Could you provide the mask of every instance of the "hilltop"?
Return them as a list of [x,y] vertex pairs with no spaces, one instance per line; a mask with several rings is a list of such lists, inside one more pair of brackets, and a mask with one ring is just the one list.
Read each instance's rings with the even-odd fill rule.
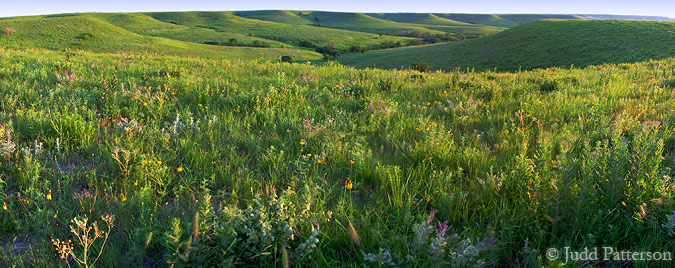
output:
[[[657,17],[600,15],[486,14],[423,13],[372,13],[272,10],[254,11],[111,13],[84,13],[4,18],[0,18],[0,30],[14,29],[15,33],[0,37],[0,47],[16,49],[39,48],[58,50],[86,50],[96,52],[148,52],[169,55],[250,59],[254,58],[279,59],[283,56],[291,56],[291,61],[318,61],[348,54],[340,61],[358,66],[368,66],[372,64],[388,67],[398,67],[409,63],[408,58],[420,56],[422,60],[426,57],[438,67],[466,66],[461,60],[471,58],[478,68],[494,66],[492,62],[486,64],[480,56],[461,54],[462,47],[480,46],[479,54],[495,58],[491,46],[497,52],[509,53],[523,51],[517,47],[530,37],[520,25],[544,19],[619,18],[634,18],[643,20],[666,19]],[[444,63],[445,54],[451,50],[454,56],[462,56],[450,65]],[[521,60],[506,58],[507,62],[499,62],[498,67],[509,67]],[[562,44],[584,41],[574,37],[561,40]],[[536,46],[527,52],[537,52],[537,47],[548,48],[529,42],[527,46]],[[377,57],[394,57],[378,64]],[[548,62],[533,57],[540,65],[547,66]],[[409,47],[411,49],[385,50],[382,49]],[[554,65],[568,63],[553,60]],[[630,37],[628,32],[615,35]],[[503,34],[498,34],[510,28],[516,28]],[[473,39],[477,42],[456,42]],[[611,63],[625,56],[618,55]],[[364,54],[355,54],[367,51],[377,51]],[[441,43],[437,46],[420,46]],[[542,37],[550,30],[544,29]],[[558,40],[555,35],[550,40]],[[664,52],[656,52],[657,57]],[[533,33],[539,34],[536,28]],[[534,65],[526,62],[526,66]]]
[[255,48],[215,46],[166,38],[138,34],[121,28],[97,18],[88,16],[71,16],[53,17],[32,17],[0,20],[0,29],[12,28],[16,31],[10,35],[0,35],[0,47],[15,49],[40,48],[55,50],[73,49],[97,52],[142,52],[159,53],[169,55],[236,58],[249,59],[261,57],[270,58],[278,58],[284,55],[290,55],[299,60],[317,60],[321,58],[320,54],[311,51],[287,48]]
[[342,56],[338,59],[341,63],[358,67],[398,68],[409,66],[412,62],[424,61],[435,67],[447,70],[459,67],[464,68],[511,70],[541,68],[556,66],[573,66],[581,67],[591,65],[609,63],[634,62],[652,59],[658,59],[675,56],[675,22],[608,20],[542,20],[529,23],[483,38],[459,42],[376,51]]

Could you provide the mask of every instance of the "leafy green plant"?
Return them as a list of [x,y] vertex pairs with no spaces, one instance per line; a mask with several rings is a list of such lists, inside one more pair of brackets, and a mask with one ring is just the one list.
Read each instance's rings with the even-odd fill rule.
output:
[[313,211],[311,201],[306,200],[304,204],[298,204],[294,202],[296,196],[293,190],[287,189],[279,196],[274,192],[265,198],[260,198],[253,200],[253,205],[243,210],[232,207],[226,208],[225,212],[232,221],[237,243],[237,250],[244,259],[252,259],[259,263],[272,263],[276,259],[287,259],[299,260],[312,253],[318,245],[321,224],[326,223],[333,214],[329,211]]
[[434,67],[427,63],[423,61],[419,61],[421,62],[416,62],[411,64],[410,67],[413,71],[414,70],[421,72],[429,72],[433,71]]

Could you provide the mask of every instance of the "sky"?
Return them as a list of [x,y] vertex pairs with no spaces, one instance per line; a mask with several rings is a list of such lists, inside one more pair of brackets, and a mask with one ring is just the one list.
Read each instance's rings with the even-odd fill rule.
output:
[[556,14],[602,14],[625,15],[642,15],[663,16],[675,18],[675,0],[642,0],[638,1],[618,0],[560,0],[556,1],[536,0],[463,0],[459,1],[447,0],[391,0],[385,1],[339,0],[330,1],[320,0],[266,0],[262,1],[250,0],[191,0],[187,1],[169,0],[122,0],[110,1],[88,0],[22,0],[18,1],[2,0],[0,4],[0,17],[83,12],[131,12],[154,11],[211,11],[257,10],[270,9],[302,10],[344,11],[355,12],[424,12],[447,13],[533,13]]

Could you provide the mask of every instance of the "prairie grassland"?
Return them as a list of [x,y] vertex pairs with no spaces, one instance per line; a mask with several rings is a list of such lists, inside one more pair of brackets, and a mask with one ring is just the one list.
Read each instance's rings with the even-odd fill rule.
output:
[[[51,239],[73,267],[77,265],[72,256],[98,267],[142,266],[265,267],[423,267],[560,266],[563,262],[546,260],[546,248],[614,247],[619,250],[673,252],[675,217],[673,173],[675,150],[675,59],[571,69],[552,69],[510,73],[478,72],[423,73],[409,70],[360,70],[331,63],[320,65],[279,63],[271,61],[186,58],[140,54],[101,54],[80,51],[0,50],[0,186],[0,266],[66,267]],[[98,223],[92,240],[78,243],[84,229]],[[668,266],[667,262],[636,262],[636,266]],[[618,266],[627,263],[611,262],[601,265]]]
[[578,66],[579,67],[610,63],[627,63],[675,57],[675,22],[669,21],[588,20],[570,20],[548,19],[525,24],[482,38],[457,42],[371,51],[360,53],[345,54],[337,59],[343,64],[358,67],[398,68],[410,66],[414,62],[424,61],[438,69],[451,70],[456,68],[482,70],[514,71],[541,68]]

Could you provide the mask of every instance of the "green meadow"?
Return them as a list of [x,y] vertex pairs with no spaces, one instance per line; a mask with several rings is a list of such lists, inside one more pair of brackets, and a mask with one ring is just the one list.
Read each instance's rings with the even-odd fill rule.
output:
[[[594,248],[636,252],[675,252],[675,108],[675,57],[672,23],[610,20],[537,20],[540,15],[376,14],[297,11],[252,11],[246,12],[90,13],[0,19],[0,122],[0,267],[595,267],[671,267],[672,260],[630,260],[568,261],[562,256],[550,257],[551,249],[581,251]],[[428,38],[391,35],[381,29],[432,31],[449,27],[480,27],[497,31],[473,40],[363,52],[345,52],[334,61],[313,49],[376,45],[384,41],[408,42]],[[264,41],[267,47],[247,46]]]
[[525,24],[482,38],[458,42],[372,51],[362,53],[346,54],[338,58],[339,63],[359,67],[400,68],[409,66],[413,63],[423,61],[437,69],[450,70],[457,68],[483,70],[517,71],[523,69],[576,66],[581,67],[606,63],[636,62],[652,59],[661,59],[675,56],[675,22],[611,20],[564,20],[550,19]]

